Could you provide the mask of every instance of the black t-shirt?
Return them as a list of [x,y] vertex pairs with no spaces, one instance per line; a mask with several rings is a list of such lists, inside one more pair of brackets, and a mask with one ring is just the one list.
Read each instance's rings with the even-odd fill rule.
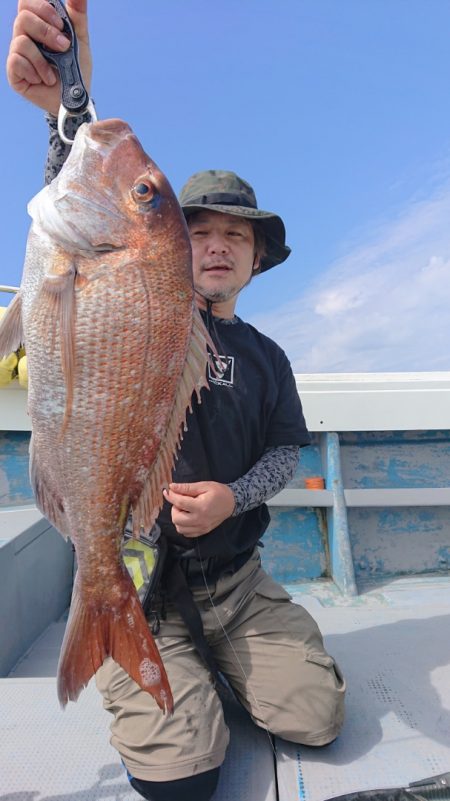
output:
[[[192,414],[188,414],[187,424],[173,474],[173,481],[183,483],[207,480],[229,483],[243,476],[258,460],[266,448],[283,445],[306,445],[310,442],[291,366],[283,350],[269,338],[235,316],[233,322],[214,318],[215,330],[212,334],[223,362],[227,361],[226,369],[215,374],[208,366],[209,389],[202,389],[200,404],[194,397]],[[266,529],[270,519],[267,506],[263,505],[226,520],[208,534],[196,539],[195,554],[205,558],[217,556],[225,564],[253,548]],[[178,534],[171,521],[169,504],[165,502],[158,521],[163,531],[171,541],[192,552],[193,540]]]

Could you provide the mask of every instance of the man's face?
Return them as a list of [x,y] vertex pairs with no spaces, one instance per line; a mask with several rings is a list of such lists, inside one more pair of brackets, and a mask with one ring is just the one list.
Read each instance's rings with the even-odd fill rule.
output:
[[253,271],[259,267],[259,260],[255,258],[253,227],[249,221],[233,215],[206,210],[195,214],[188,221],[188,225],[193,254],[193,273],[195,289],[204,297],[214,302],[225,302],[235,298],[240,290],[250,281]]

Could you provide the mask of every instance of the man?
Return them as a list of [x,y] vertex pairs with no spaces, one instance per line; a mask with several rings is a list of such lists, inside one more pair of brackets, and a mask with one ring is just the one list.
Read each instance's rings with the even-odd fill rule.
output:
[[[257,545],[270,521],[265,501],[286,485],[295,471],[300,447],[309,443],[292,371],[286,356],[276,344],[234,315],[237,297],[254,275],[283,262],[289,255],[283,222],[278,215],[258,209],[253,189],[234,173],[212,170],[193,175],[179,195],[189,229],[193,253],[193,274],[197,301],[220,355],[217,370],[209,372],[210,389],[194,407],[158,523],[169,544],[169,561],[160,587],[161,625],[157,640],[173,692],[176,710],[170,719],[162,715],[149,694],[143,691],[109,658],[95,676],[107,709],[113,714],[112,742],[121,755],[133,787],[149,801],[207,801],[214,793],[229,737],[213,676],[223,674],[258,726],[294,742],[319,746],[331,742],[339,733],[343,718],[344,682],[332,658],[326,653],[318,627],[304,608],[292,603],[288,594],[262,570]],[[61,26],[50,5],[37,0],[20,0],[7,68],[10,85],[49,113],[50,147],[45,179],[50,180],[60,170],[69,150],[59,139],[55,117],[59,104],[59,86],[32,40],[44,42],[52,49],[64,49],[68,44],[58,40]],[[72,0],[66,4],[80,40],[80,62],[87,84],[91,71],[85,0]]]

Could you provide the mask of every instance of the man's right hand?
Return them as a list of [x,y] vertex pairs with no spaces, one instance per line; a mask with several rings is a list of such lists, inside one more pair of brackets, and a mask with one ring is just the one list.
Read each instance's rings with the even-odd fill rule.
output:
[[[36,46],[35,40],[52,50],[64,52],[70,44],[65,36],[60,39],[63,25],[59,16],[47,0],[19,0],[17,17],[14,22],[12,38],[6,68],[8,81],[13,89],[39,107],[57,116],[61,99],[60,81],[56,70],[49,64]],[[89,94],[92,70],[92,63],[89,42],[87,19],[87,0],[67,0],[66,8],[78,38],[80,67],[86,88]]]

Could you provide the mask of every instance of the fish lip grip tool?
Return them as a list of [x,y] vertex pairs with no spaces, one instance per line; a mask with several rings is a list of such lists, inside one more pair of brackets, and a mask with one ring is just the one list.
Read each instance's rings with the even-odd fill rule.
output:
[[328,799],[327,801],[447,801],[450,797],[450,772],[413,782],[406,787],[388,788],[373,790],[365,790],[358,792],[353,792]]
[[63,52],[56,52],[49,49],[43,44],[36,42],[37,47],[48,62],[57,68],[61,82],[61,103],[58,115],[58,133],[64,143],[71,145],[74,140],[68,138],[65,133],[65,124],[67,119],[88,112],[95,123],[97,115],[92,101],[89,96],[83,81],[80,68],[78,55],[79,51],[77,38],[72,23],[64,5],[60,0],[47,0],[62,19],[64,27],[62,32],[71,42],[70,48]]

